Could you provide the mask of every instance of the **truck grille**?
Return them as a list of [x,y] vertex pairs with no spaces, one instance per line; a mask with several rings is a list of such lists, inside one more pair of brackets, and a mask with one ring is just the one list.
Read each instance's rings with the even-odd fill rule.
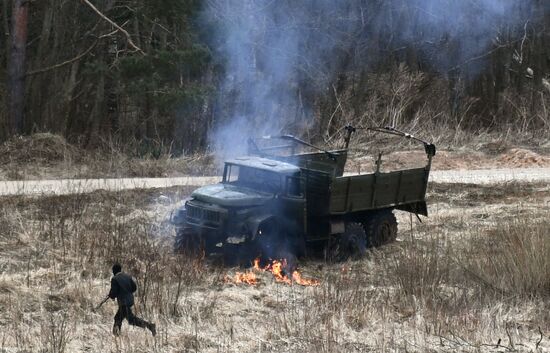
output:
[[220,213],[216,211],[210,210],[187,204],[186,207],[187,213],[187,217],[196,220],[200,220],[211,223],[216,223],[216,224],[220,223]]

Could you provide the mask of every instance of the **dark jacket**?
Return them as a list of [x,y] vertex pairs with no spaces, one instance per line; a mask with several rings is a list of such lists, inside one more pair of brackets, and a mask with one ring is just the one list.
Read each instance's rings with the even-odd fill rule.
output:
[[120,306],[132,306],[134,303],[134,298],[133,293],[137,290],[137,286],[132,277],[122,272],[118,272],[111,280],[111,286],[109,296],[112,300],[116,298]]

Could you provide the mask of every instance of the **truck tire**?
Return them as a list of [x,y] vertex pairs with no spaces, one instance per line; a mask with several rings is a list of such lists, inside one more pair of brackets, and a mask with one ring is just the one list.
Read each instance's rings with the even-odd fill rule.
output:
[[395,241],[397,237],[397,220],[391,209],[377,211],[370,215],[363,224],[367,238],[369,246],[377,247]]
[[363,225],[361,223],[349,222],[345,226],[345,232],[341,234],[335,239],[333,243],[328,245],[328,258],[332,261],[344,261],[350,258],[361,258],[366,254],[367,238]]

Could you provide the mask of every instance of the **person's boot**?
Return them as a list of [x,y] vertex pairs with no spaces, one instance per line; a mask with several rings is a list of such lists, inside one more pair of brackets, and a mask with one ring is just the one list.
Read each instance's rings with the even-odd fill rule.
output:
[[121,328],[119,326],[115,325],[114,324],[112,331],[113,335],[118,337],[120,334],[120,332]]
[[148,328],[151,332],[153,336],[156,336],[156,324],[154,323],[149,323],[148,326]]

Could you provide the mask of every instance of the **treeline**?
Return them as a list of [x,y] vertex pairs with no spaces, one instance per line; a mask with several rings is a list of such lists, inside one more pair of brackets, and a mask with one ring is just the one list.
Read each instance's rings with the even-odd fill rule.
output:
[[[143,141],[167,142],[176,139],[186,149],[204,145],[205,117],[208,113],[203,110],[212,88],[208,75],[210,56],[208,48],[199,42],[191,21],[200,4],[196,1],[167,0],[155,1],[81,1],[43,0],[25,3],[28,10],[28,37],[26,47],[24,114],[21,131],[16,131],[10,124],[8,102],[4,102],[1,112],[5,138],[14,133],[29,133],[37,131],[50,131],[61,134],[85,146],[93,146],[112,136]],[[5,68],[9,67],[10,41],[6,34],[6,43],[1,54],[2,97],[7,99],[10,89]],[[11,30],[15,27],[12,4],[17,7],[18,1],[4,1],[3,27]]]
[[[47,131],[62,134],[71,141],[90,148],[112,140],[140,145],[145,150],[169,147],[174,151],[192,152],[209,148],[209,133],[231,117],[231,110],[237,109],[231,95],[219,96],[227,61],[217,48],[221,44],[212,38],[216,28],[216,18],[203,19],[205,8],[216,6],[216,0],[75,0],[2,0],[1,17],[3,32],[0,54],[0,116],[3,140],[17,134]],[[307,78],[292,83],[292,94],[297,94],[313,117],[308,126],[312,138],[328,139],[347,121],[406,124],[438,121],[465,129],[491,128],[549,131],[550,87],[550,8],[546,0],[521,1],[514,7],[513,22],[494,22],[478,31],[470,28],[479,14],[474,7],[460,19],[464,29],[449,33],[441,29],[441,21],[426,21],[426,16],[445,18],[448,14],[429,13],[418,5],[419,1],[393,0],[352,0],[345,11],[350,21],[360,21],[344,38],[329,62],[316,62],[321,72],[330,66],[329,79],[319,83],[327,87],[313,89]],[[314,1],[303,1],[304,9],[316,5]],[[259,52],[270,43],[256,43]],[[315,68],[310,68],[309,77],[315,81]],[[322,27],[325,20],[320,17],[315,25]],[[431,11],[444,11],[437,7]]]

